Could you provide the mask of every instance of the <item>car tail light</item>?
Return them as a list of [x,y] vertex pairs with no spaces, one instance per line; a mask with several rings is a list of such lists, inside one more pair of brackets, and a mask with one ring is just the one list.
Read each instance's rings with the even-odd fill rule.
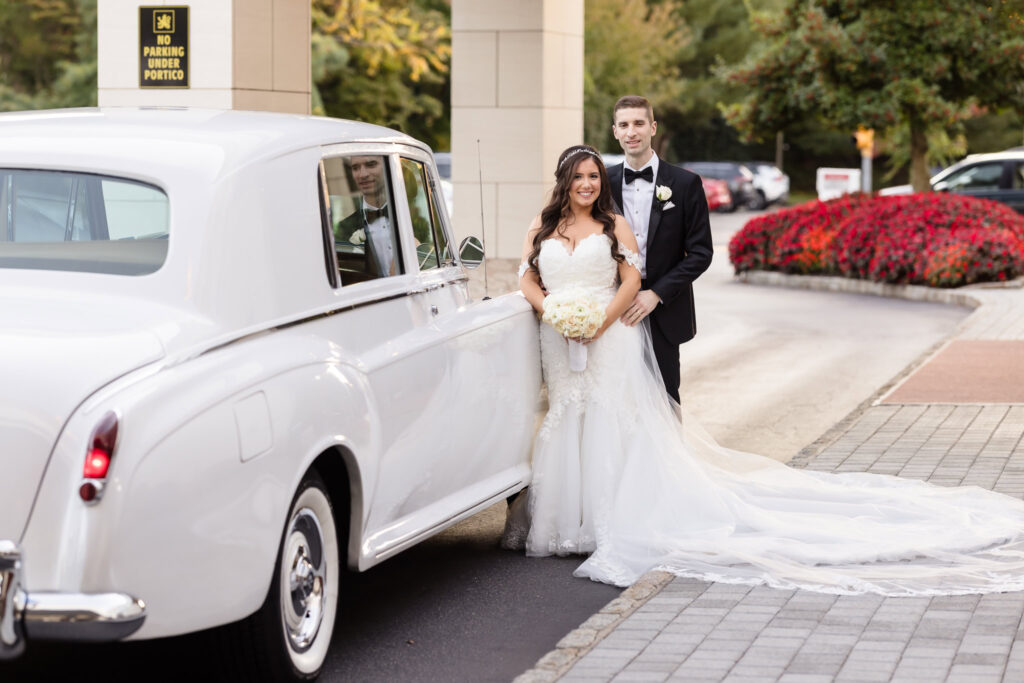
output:
[[83,469],[83,479],[79,489],[79,493],[82,500],[88,503],[95,503],[102,497],[115,448],[118,430],[118,418],[114,412],[108,412],[99,422],[93,431],[86,454]]

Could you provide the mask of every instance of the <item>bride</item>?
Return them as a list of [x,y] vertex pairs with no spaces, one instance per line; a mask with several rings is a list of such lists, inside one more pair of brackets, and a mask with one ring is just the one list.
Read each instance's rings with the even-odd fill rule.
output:
[[551,202],[532,223],[525,240],[519,284],[525,297],[546,319],[559,324],[555,309],[568,297],[603,309],[603,320],[593,333],[579,339],[586,349],[585,366],[570,362],[575,344],[549,324],[541,324],[540,340],[549,409],[534,442],[532,485],[513,503],[503,545],[525,548],[528,556],[590,554],[574,574],[621,586],[629,585],[651,568],[705,580],[806,589],[835,594],[934,595],[1024,590],[1024,502],[977,487],[946,488],[891,476],[860,473],[833,474],[796,470],[774,460],[721,447],[685,414],[680,426],[678,407],[666,394],[644,325],[629,327],[618,321],[640,286],[640,265],[635,239],[624,218],[614,213],[606,171],[595,149],[577,145],[560,155]]

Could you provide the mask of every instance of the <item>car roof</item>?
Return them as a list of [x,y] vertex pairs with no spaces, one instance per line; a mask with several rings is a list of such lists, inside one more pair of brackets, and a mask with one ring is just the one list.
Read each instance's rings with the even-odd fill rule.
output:
[[976,163],[994,161],[1020,160],[1024,162],[1024,149],[1021,151],[1009,150],[998,152],[972,154],[946,167],[930,178],[930,182],[933,184],[942,180],[954,172],[962,168]]
[[1008,160],[1024,159],[1024,147],[997,152],[987,153],[979,153],[968,155],[958,163],[981,161]]
[[367,123],[304,115],[263,112],[162,107],[111,107],[0,113],[0,143],[3,149],[3,165],[45,167],[49,156],[76,170],[74,160],[79,159],[83,170],[130,169],[143,165],[182,167],[189,161],[183,157],[193,153],[218,161],[215,171],[221,176],[258,159],[271,158],[300,149],[342,142],[398,142],[426,149],[423,144],[399,132]]

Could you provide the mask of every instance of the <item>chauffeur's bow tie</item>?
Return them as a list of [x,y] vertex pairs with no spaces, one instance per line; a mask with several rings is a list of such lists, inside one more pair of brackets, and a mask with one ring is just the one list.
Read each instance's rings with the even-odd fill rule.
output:
[[631,184],[635,179],[639,178],[649,182],[653,181],[653,168],[649,166],[639,171],[635,171],[627,167],[624,169],[625,175],[625,184]]

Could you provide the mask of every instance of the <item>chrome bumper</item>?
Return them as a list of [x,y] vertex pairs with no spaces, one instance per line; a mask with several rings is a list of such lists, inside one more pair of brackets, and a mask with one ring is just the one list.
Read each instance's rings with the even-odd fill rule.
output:
[[22,559],[17,545],[11,541],[0,540],[0,660],[18,656],[24,648],[26,639],[89,641],[109,641],[123,638],[138,630],[145,618],[145,606],[142,600],[120,593],[103,593],[93,594],[42,592],[26,593],[21,586]]

